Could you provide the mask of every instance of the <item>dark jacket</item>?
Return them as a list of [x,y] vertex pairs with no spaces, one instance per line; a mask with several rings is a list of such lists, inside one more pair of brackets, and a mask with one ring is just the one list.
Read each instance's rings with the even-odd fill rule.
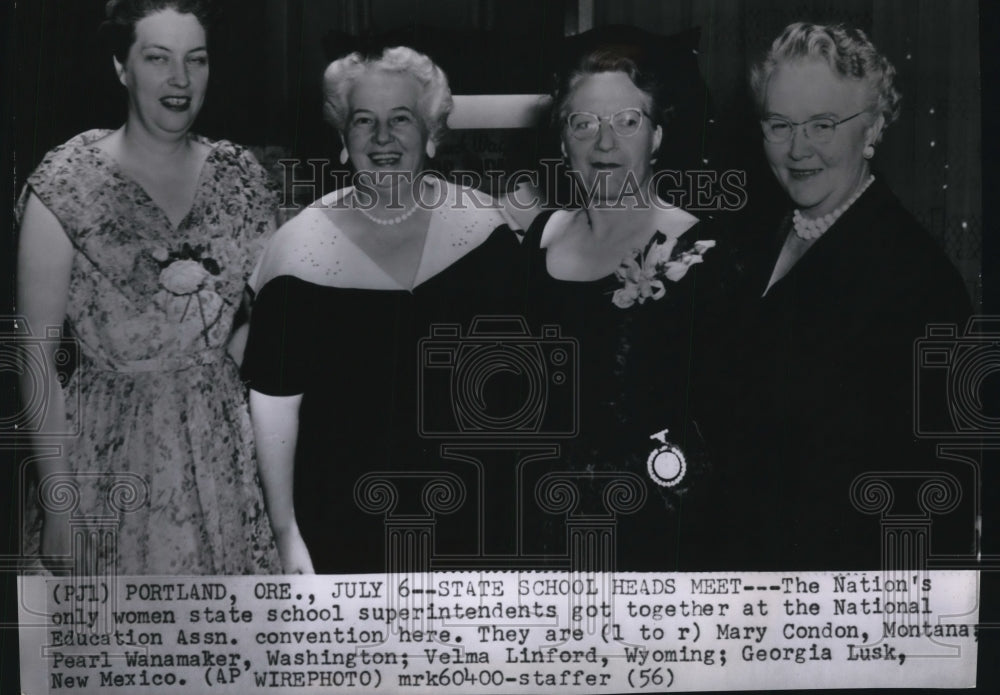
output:
[[[703,566],[748,569],[873,569],[881,565],[883,514],[875,513],[877,489],[853,484],[858,476],[877,471],[890,471],[895,499],[886,514],[922,513],[915,503],[918,488],[939,465],[931,444],[914,437],[914,342],[925,336],[928,323],[957,323],[960,333],[972,309],[962,279],[935,242],[898,201],[878,177],[870,187],[762,298],[785,236],[791,228],[789,218],[743,236],[743,278],[727,310],[723,335],[708,361],[705,399],[710,403],[707,436],[716,453],[719,474],[714,547],[703,548]],[[945,393],[925,395],[922,407],[944,408]],[[971,537],[956,540],[961,552]]]

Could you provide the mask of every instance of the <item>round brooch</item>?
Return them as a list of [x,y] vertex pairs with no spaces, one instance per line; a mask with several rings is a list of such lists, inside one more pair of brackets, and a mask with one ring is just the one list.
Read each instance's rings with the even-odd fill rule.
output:
[[659,441],[660,445],[651,451],[647,459],[647,469],[650,477],[658,485],[664,487],[672,487],[676,485],[684,478],[686,471],[686,461],[682,450],[674,444],[667,441],[666,436],[669,430],[665,429],[649,437],[651,439]]

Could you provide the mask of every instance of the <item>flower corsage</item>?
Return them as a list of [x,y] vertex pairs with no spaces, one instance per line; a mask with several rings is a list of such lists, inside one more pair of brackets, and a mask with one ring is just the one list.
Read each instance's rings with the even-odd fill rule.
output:
[[215,259],[209,256],[205,247],[201,245],[192,246],[185,242],[179,251],[168,252],[165,248],[155,248],[150,254],[160,268],[158,280],[160,286],[173,297],[183,302],[183,309],[178,321],[184,322],[193,301],[196,305],[202,326],[200,331],[207,347],[210,343],[208,333],[209,329],[218,320],[224,299],[211,289],[209,278],[220,275],[221,271],[219,264]]
[[666,282],[678,282],[685,276],[692,265],[702,262],[704,253],[715,246],[715,240],[698,240],[684,249],[678,249],[678,239],[668,237],[658,230],[643,250],[635,249],[623,259],[615,274],[624,285],[613,293],[612,302],[620,308],[628,308],[636,303],[643,304],[647,299],[660,300],[666,293]]

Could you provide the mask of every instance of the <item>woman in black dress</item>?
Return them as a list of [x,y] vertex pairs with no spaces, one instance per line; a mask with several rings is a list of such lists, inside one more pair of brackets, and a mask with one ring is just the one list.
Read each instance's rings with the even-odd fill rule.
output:
[[693,361],[697,357],[695,320],[712,284],[702,272],[719,252],[696,217],[659,199],[652,181],[667,105],[660,101],[661,89],[652,74],[630,58],[606,50],[586,54],[574,71],[564,76],[554,104],[555,118],[581,206],[538,216],[523,241],[529,260],[525,311],[535,331],[552,324],[578,346],[578,381],[573,404],[552,404],[578,414],[577,434],[561,443],[558,459],[535,467],[531,481],[540,507],[531,514],[543,530],[536,538],[535,551],[552,556],[581,553],[579,536],[569,536],[567,528],[593,528],[591,555],[582,565],[594,569],[674,569],[685,566],[691,543],[697,543],[697,522],[685,514],[685,500],[703,486],[708,465],[691,404]]
[[[325,116],[343,137],[342,162],[354,165],[357,184],[322,197],[277,231],[254,280],[257,292],[243,370],[251,389],[251,406],[268,508],[286,573],[392,571],[398,548],[386,546],[386,513],[408,518],[416,528],[436,513],[453,513],[447,526],[460,536],[464,525],[463,487],[440,459],[438,441],[420,438],[419,343],[439,323],[467,325],[472,312],[490,313],[490,294],[499,288],[517,242],[494,200],[421,173],[443,134],[452,102],[444,73],[426,56],[401,46],[369,59],[354,53],[329,65],[324,78]],[[444,551],[440,543],[417,549],[424,554]]]

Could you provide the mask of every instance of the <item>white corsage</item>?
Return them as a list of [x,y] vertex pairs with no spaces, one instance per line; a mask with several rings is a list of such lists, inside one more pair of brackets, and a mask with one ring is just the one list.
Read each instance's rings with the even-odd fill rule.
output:
[[193,246],[185,242],[179,251],[169,252],[161,247],[154,248],[149,254],[161,269],[158,278],[159,285],[166,291],[162,306],[171,319],[183,324],[194,304],[202,326],[198,331],[204,340],[206,347],[210,346],[209,329],[215,325],[221,315],[225,300],[214,291],[214,285],[209,279],[220,274],[221,269],[217,261],[208,255],[208,250],[201,245]]
[[199,261],[189,260],[176,260],[162,270],[159,276],[159,283],[172,294],[182,296],[191,294],[200,290],[206,279],[210,274]]
[[647,299],[660,300],[666,293],[666,282],[678,282],[685,276],[692,265],[703,262],[703,256],[706,251],[715,246],[715,240],[697,240],[691,247],[675,254],[677,238],[669,238],[657,231],[644,250],[636,249],[623,259],[615,274],[624,285],[613,293],[612,302],[620,308],[628,308],[636,303],[643,304]]

